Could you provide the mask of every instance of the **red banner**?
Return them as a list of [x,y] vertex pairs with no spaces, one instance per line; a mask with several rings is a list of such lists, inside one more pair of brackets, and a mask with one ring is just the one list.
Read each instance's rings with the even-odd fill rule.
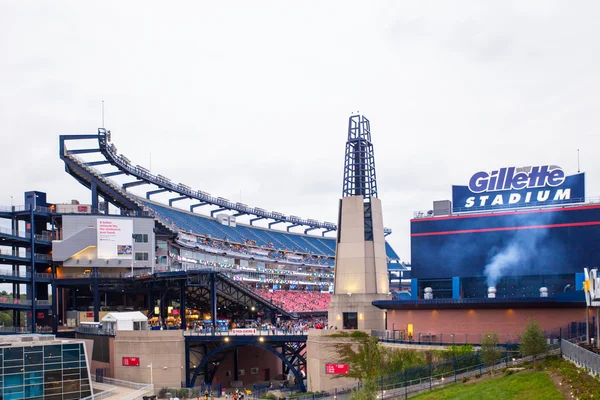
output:
[[326,364],[326,374],[348,374],[349,372],[349,368],[348,364]]
[[139,366],[139,357],[122,357],[122,365],[125,366]]
[[94,312],[87,312],[86,314],[86,318],[94,318]]
[[175,316],[179,316],[180,314],[180,310],[178,309],[172,309],[172,315]]
[[37,314],[37,318],[39,319],[43,319],[45,316],[44,312],[38,312]]

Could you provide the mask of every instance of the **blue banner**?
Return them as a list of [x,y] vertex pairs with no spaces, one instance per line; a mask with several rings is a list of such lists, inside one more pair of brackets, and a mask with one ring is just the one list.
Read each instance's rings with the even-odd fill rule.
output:
[[526,170],[513,167],[503,168],[490,172],[480,171],[472,176],[468,186],[452,186],[453,212],[462,212],[545,206],[549,205],[581,203],[585,201],[585,173],[580,173],[566,177],[561,168],[553,166],[535,166]]

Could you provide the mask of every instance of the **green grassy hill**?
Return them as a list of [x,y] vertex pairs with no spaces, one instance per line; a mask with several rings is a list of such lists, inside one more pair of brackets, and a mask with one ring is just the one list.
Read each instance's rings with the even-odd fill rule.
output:
[[444,400],[448,399],[459,400],[507,400],[511,399],[526,400],[561,400],[565,398],[555,387],[548,375],[544,372],[532,371],[523,371],[509,376],[493,378],[480,382],[453,385],[449,387],[422,394],[412,398],[420,400]]

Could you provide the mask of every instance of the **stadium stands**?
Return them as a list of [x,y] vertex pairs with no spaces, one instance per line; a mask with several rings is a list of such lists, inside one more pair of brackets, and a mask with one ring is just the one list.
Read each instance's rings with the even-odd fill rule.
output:
[[[214,246],[218,246],[219,241],[244,245],[251,245],[265,249],[302,253],[307,255],[314,260],[320,257],[335,257],[335,239],[299,234],[295,234],[238,224],[234,227],[223,225],[215,219],[195,214],[145,200],[141,198],[135,198],[155,214],[155,217],[168,226],[175,230],[187,232],[213,239]],[[398,260],[398,256],[386,241],[386,252],[389,259]],[[329,264],[333,265],[331,260],[327,261],[321,260],[319,264]],[[275,252],[269,253],[277,259]],[[232,248],[231,244],[227,244],[228,248]]]
[[301,312],[323,312],[328,309],[331,299],[331,294],[313,291],[289,291],[277,290],[273,291],[262,289],[254,289],[255,293],[287,311],[292,313]]
[[259,247],[291,251],[303,253],[330,256],[335,256],[335,240],[331,238],[321,238],[307,235],[293,234],[242,225],[239,224],[235,227],[223,225],[214,219],[194,214],[163,205],[138,199],[142,203],[156,214],[163,222],[188,232],[205,235],[211,238],[239,243],[253,242]]

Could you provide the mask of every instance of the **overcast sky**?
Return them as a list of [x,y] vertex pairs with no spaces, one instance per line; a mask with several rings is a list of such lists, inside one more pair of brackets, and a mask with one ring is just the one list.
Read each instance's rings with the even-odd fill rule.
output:
[[112,130],[114,144],[135,164],[149,166],[152,153],[152,171],[217,196],[302,217],[335,221],[341,188],[347,119],[356,110],[370,118],[375,151],[379,193],[384,205],[384,223],[395,232],[388,238],[403,260],[410,261],[409,222],[415,210],[429,210],[433,200],[450,198],[452,184],[465,184],[473,172],[507,166],[558,164],[571,174],[577,171],[577,148],[581,149],[581,169],[587,172],[587,196],[600,195],[598,153],[600,28],[600,3],[591,1],[468,1],[213,2],[29,2],[0,0],[0,117],[2,170],[0,204],[22,204],[24,190],[47,191],[50,202],[89,201],[89,193],[65,172],[58,155],[58,134],[95,133],[101,122],[101,100],[106,104],[106,127]]

